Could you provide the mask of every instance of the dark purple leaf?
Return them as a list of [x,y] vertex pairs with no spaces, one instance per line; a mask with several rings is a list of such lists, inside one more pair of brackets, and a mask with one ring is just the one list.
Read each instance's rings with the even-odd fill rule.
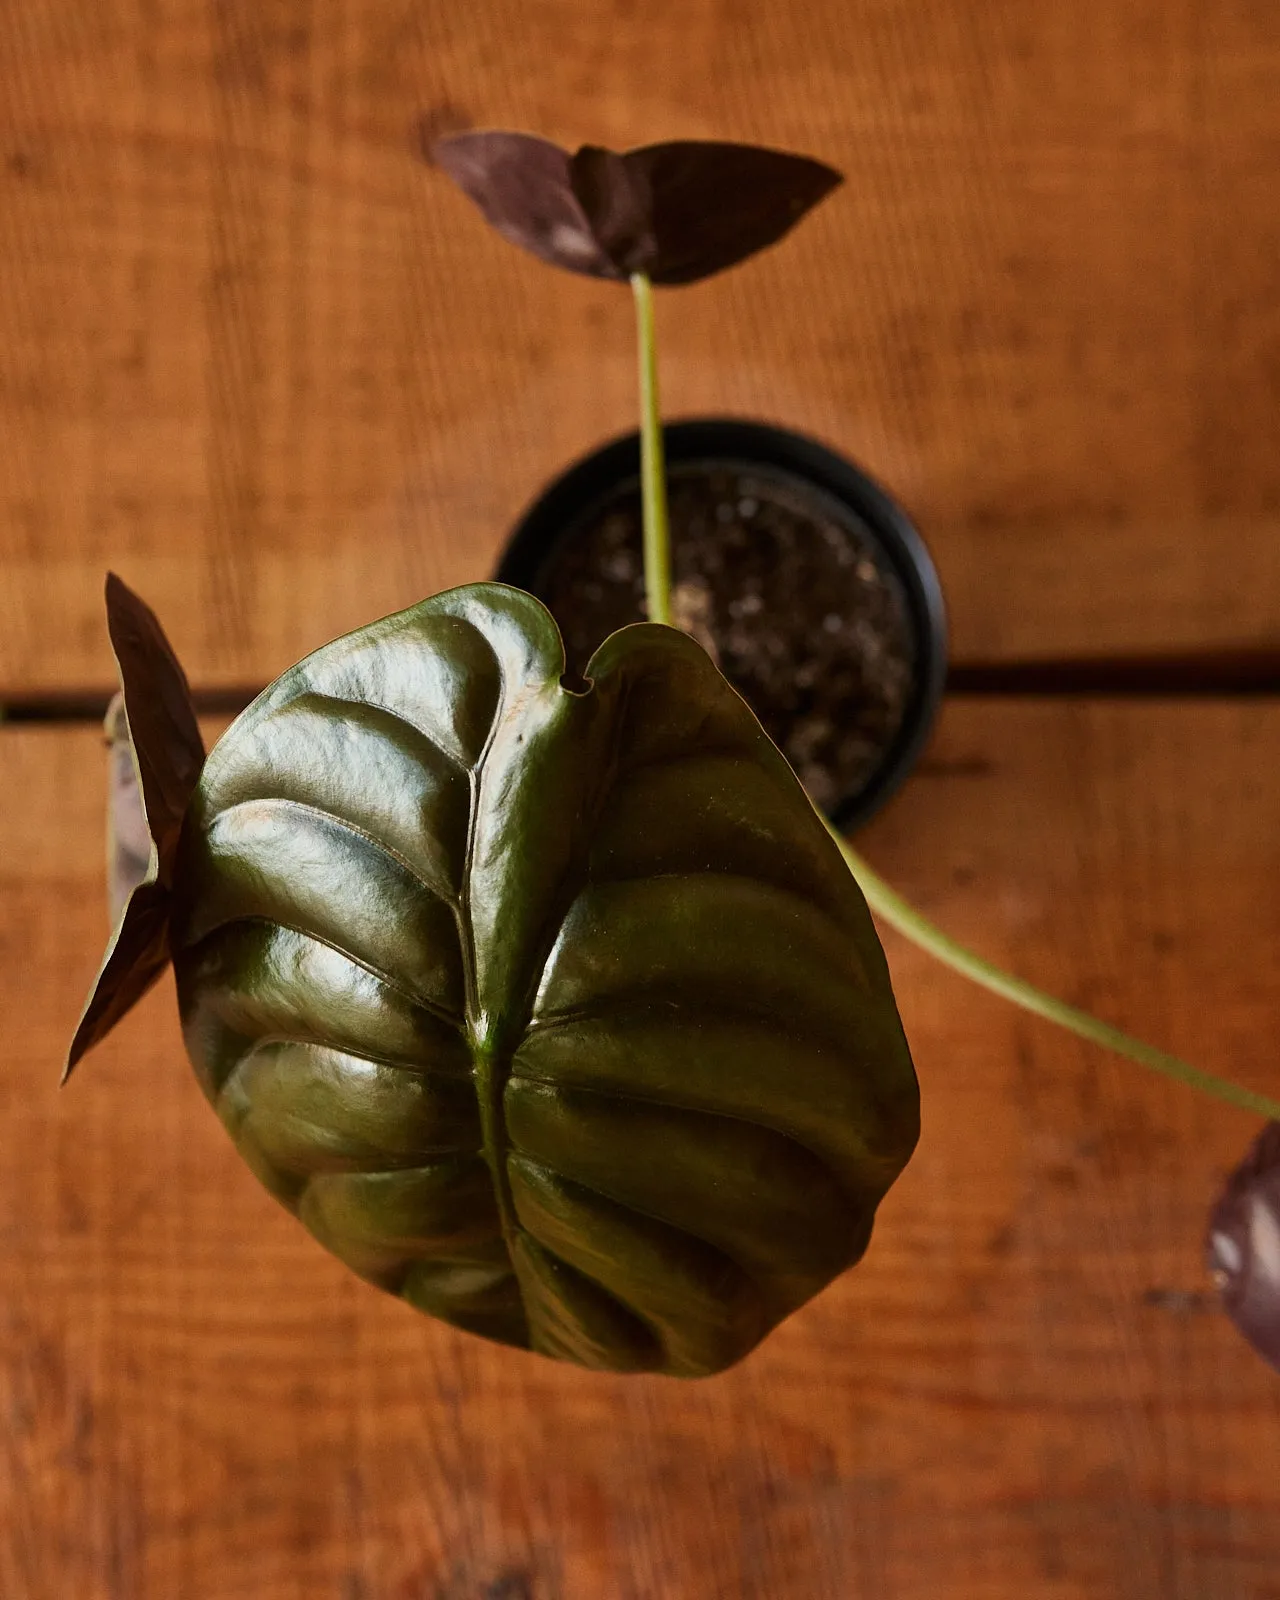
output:
[[518,133],[493,131],[465,133],[444,138],[431,147],[434,160],[477,205],[494,228],[510,241],[547,262],[586,275],[610,278],[623,276],[600,248],[571,184],[569,154],[548,141]]
[[1280,1370],[1280,1123],[1270,1122],[1253,1144],[1241,1165],[1232,1174],[1211,1216],[1207,1246],[1209,1265],[1221,1293],[1225,1309],[1243,1335],[1272,1366]]
[[170,961],[169,932],[170,891],[152,880],[138,885],[131,894],[122,917],[113,934],[106,955],[80,1019],[70,1047],[63,1077],[64,1083],[84,1055],[103,1038],[163,974]]
[[129,732],[134,746],[148,827],[160,856],[159,882],[167,884],[181,822],[204,762],[204,750],[186,678],[155,615],[113,572],[106,579],[106,598],[109,632],[120,673]]
[[586,275],[623,279],[642,271],[656,284],[689,284],[733,266],[781,239],[805,213],[842,181],[839,172],[812,159],[766,148],[722,142],[680,141],[647,146],[621,154],[585,145],[573,156],[546,141],[513,132],[472,132],[441,139],[433,147],[434,158],[508,239],[551,263]]
[[585,146],[572,157],[568,167],[574,193],[591,226],[592,234],[620,278],[639,271],[650,275],[659,250],[653,226],[653,197],[646,173],[633,167],[630,157],[597,147]]
[[655,242],[652,260],[646,269],[655,283],[677,285],[697,281],[737,264],[780,240],[805,214],[843,181],[839,172],[812,159],[763,148],[725,143],[674,142],[644,147],[623,157],[634,182],[646,189],[650,198],[649,224]]
[[[108,717],[109,757],[109,898],[116,923],[106,955],[80,1019],[68,1055],[63,1081],[88,1050],[102,1039],[163,973],[170,959],[168,934],[171,884],[183,818],[203,765],[204,751],[186,678],[153,612],[112,573],[106,583],[108,626],[123,685],[123,707],[114,701]],[[145,817],[145,833],[138,827],[139,808]]]
[[111,701],[105,721],[109,750],[108,795],[108,900],[112,926],[118,922],[133,890],[148,877],[153,846],[147,824],[122,694],[118,692]]

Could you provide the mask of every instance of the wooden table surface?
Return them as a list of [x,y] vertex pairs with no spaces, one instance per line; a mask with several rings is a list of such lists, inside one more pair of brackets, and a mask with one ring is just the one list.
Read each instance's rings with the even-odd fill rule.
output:
[[[754,414],[819,435],[873,469],[918,516],[941,565],[961,665],[1280,650],[1279,27],[1271,0],[804,0],[607,0],[49,0],[0,3],[0,703],[23,717],[111,683],[100,583],[112,565],[157,605],[199,689],[259,684],[335,633],[490,568],[507,527],[550,474],[634,418],[626,296],[524,263],[415,154],[415,128],[507,124],[623,146],[667,136],[744,137],[808,150],[843,167],[850,181],[790,242],[744,270],[660,303],[670,414]],[[0,724],[0,1598],[18,1600],[1269,1600],[1280,1598],[1280,1384],[1217,1313],[1201,1262],[1206,1207],[1257,1125],[1018,1015],[885,934],[925,1100],[921,1150],[885,1205],[870,1255],[735,1371],[706,1383],[592,1376],[453,1334],[351,1278],[254,1184],[207,1109],[183,1060],[168,983],[58,1093],[58,1065],[104,938],[101,737],[88,721]],[[871,862],[950,931],[1028,978],[1212,1069],[1276,1094],[1280,1004],[1280,705],[1266,696],[1130,698],[952,695],[919,773],[860,841]]]

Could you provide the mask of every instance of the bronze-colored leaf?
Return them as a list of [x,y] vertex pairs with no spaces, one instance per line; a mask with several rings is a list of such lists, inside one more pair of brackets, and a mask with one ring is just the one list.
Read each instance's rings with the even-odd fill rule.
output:
[[1212,1214],[1208,1238],[1208,1263],[1221,1293],[1225,1309],[1241,1333],[1270,1365],[1280,1370],[1280,1123],[1271,1121],[1255,1141],[1240,1166],[1232,1173]]
[[781,239],[801,217],[842,181],[839,172],[810,158],[756,146],[712,141],[671,141],[620,153],[586,145],[573,156],[542,139],[516,133],[491,131],[460,134],[438,141],[431,150],[436,161],[480,207],[490,222],[507,238],[548,262],[585,275],[623,279],[640,272],[662,286],[692,283],[733,266]]
[[124,689],[108,712],[109,766],[108,789],[108,899],[115,926],[108,949],[81,1016],[68,1055],[64,1081],[87,1051],[100,1041],[161,976],[170,959],[168,930],[173,874],[183,818],[203,767],[204,750],[185,676],[154,613],[113,573],[106,582],[108,626]]

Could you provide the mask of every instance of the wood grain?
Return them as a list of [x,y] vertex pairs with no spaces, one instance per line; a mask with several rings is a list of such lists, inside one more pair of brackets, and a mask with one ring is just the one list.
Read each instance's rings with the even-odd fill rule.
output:
[[873,468],[917,515],[940,559],[962,661],[1280,641],[1280,300],[1274,267],[1280,236],[1274,201],[1280,32],[1263,0],[857,0],[653,0],[472,0],[463,8],[429,0],[50,0],[0,6],[0,694],[107,684],[111,676],[99,594],[109,564],[191,634],[187,665],[204,685],[264,681],[323,640],[443,586],[487,573],[512,519],[552,473],[634,419],[629,309],[620,295],[519,259],[415,155],[415,131],[497,123],[621,145],[670,136],[744,137],[812,151],[845,169],[849,185],[781,249],[725,279],[661,301],[669,413],[754,413],[814,433]]
[[[724,1379],[700,1383],[597,1377],[454,1335],[352,1279],[256,1186],[202,1101],[182,1056],[167,984],[57,1093],[58,1062],[102,942],[99,741],[89,731],[0,729],[0,981],[7,1026],[0,1117],[0,1593],[10,1600],[802,1600],[1276,1600],[1280,1595],[1280,1385],[1210,1305],[1200,1252],[1206,1205],[1253,1131],[1251,1122],[1027,1020],[889,939],[889,954],[922,1081],[926,1124],[920,1152],[886,1205],[868,1259]],[[1060,993],[1220,1071],[1275,1093],[1280,850],[1272,776],[1280,764],[1280,710],[1272,705],[1092,705],[952,702],[923,769],[862,842],[870,859],[953,933]]]

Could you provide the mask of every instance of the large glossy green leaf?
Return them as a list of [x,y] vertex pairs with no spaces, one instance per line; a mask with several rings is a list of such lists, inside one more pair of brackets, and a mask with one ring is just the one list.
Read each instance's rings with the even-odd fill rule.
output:
[[176,870],[171,938],[187,1045],[203,1086],[250,1165],[319,1239],[358,1272],[427,1312],[491,1337],[599,1368],[705,1375],[730,1363],[864,1251],[877,1202],[911,1153],[917,1133],[917,1089],[876,936],[860,894],[787,764],[698,645],[671,629],[643,624],[614,634],[592,660],[587,688],[565,687],[561,637],[542,605],[520,591],[486,583],[447,593],[330,644],[285,674],[241,716],[210,755],[186,820]]

